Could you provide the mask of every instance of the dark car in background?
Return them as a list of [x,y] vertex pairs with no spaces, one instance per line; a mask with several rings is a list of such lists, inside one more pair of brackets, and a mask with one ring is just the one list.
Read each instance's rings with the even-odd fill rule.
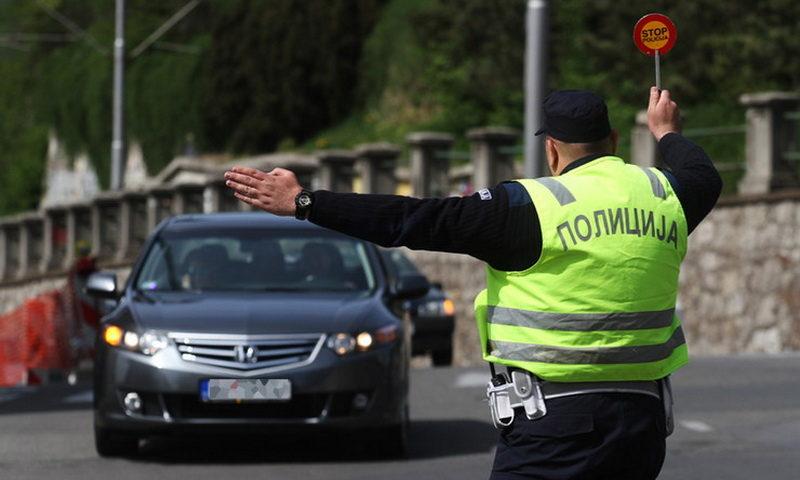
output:
[[[430,354],[434,366],[448,366],[452,364],[453,348],[453,335],[455,323],[455,306],[453,300],[446,295],[441,285],[437,283],[430,283],[430,288],[425,296],[408,300],[403,305],[404,309],[409,313],[413,328],[412,341],[412,355],[419,355]],[[380,249],[392,280],[401,278],[405,275],[423,275],[406,255],[399,249]]]
[[403,302],[428,292],[428,280],[413,271],[389,273],[384,256],[377,246],[303,222],[257,212],[177,216],[163,222],[148,240],[124,287],[118,291],[114,275],[104,271],[91,276],[86,289],[95,296],[115,299],[117,306],[102,319],[97,342],[94,390],[94,425],[97,452],[104,456],[135,454],[139,438],[155,434],[229,431],[267,434],[286,429],[305,431],[324,428],[356,432],[351,438],[382,447],[382,453],[402,454],[407,443],[409,331],[400,314]]

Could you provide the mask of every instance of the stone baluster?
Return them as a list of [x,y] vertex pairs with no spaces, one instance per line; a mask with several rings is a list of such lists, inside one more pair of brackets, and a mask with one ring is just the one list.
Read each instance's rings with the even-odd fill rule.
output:
[[44,257],[44,219],[36,213],[22,214],[20,237],[20,263],[19,276],[20,278],[33,276],[41,273],[43,269],[42,264]]
[[64,264],[64,268],[70,268],[79,256],[91,255],[94,250],[94,216],[92,203],[84,203],[74,204],[69,207],[67,217],[67,252]]
[[443,197],[448,195],[450,190],[448,175],[449,171],[449,160],[447,153],[454,143],[452,135],[444,133],[428,132],[414,132],[407,136],[407,142],[410,148],[411,182],[413,195],[417,197]]
[[745,194],[766,193],[777,189],[800,186],[800,179],[795,163],[786,161],[784,155],[791,145],[798,146],[796,122],[800,120],[787,118],[787,113],[800,111],[800,93],[790,92],[764,92],[744,94],[740,98],[740,103],[746,107],[746,172],[739,184],[739,192]]
[[513,155],[505,151],[518,141],[520,134],[518,130],[505,127],[484,127],[472,129],[467,132],[467,137],[471,144],[471,155],[473,167],[473,189],[477,190],[487,187],[492,187],[501,181],[514,179],[514,172]]
[[175,214],[182,214],[203,213],[204,207],[204,192],[205,188],[202,184],[196,183],[182,183],[174,186],[174,203],[173,210]]
[[175,192],[171,187],[165,186],[157,186],[150,189],[147,193],[147,229],[148,233],[154,231],[160,222],[174,214],[174,202]]
[[397,146],[387,143],[376,143],[372,144],[363,144],[356,147],[355,152],[357,159],[357,165],[361,178],[361,193],[371,193],[394,194],[396,190],[397,182],[395,175],[395,169],[400,150]]
[[5,220],[0,223],[0,280],[4,280],[9,277],[9,245],[9,232],[8,234],[9,225]]
[[643,167],[652,167],[661,166],[661,161],[658,153],[657,144],[655,138],[649,129],[647,119],[647,111],[643,110],[637,113],[635,126],[631,129],[631,162],[636,165]]
[[145,242],[148,233],[148,218],[147,195],[141,191],[128,191],[123,193],[120,206],[120,244],[116,260],[121,261],[134,259]]
[[317,186],[321,189],[342,193],[353,192],[354,165],[356,160],[356,156],[353,152],[345,150],[321,150],[314,153],[319,161],[319,166],[317,180]]
[[100,260],[108,261],[117,260],[123,243],[122,238],[122,194],[118,192],[103,192],[92,201],[92,223],[93,227],[92,242],[93,254]]
[[42,272],[53,271],[58,271],[63,268],[65,259],[69,245],[69,240],[67,215],[67,210],[65,206],[54,206],[45,210],[44,215],[44,238],[42,267]]
[[206,182],[203,194],[203,210],[205,213],[222,212],[235,212],[241,210],[240,205],[240,201],[234,197],[232,190],[225,185],[225,180],[221,178],[215,178]]

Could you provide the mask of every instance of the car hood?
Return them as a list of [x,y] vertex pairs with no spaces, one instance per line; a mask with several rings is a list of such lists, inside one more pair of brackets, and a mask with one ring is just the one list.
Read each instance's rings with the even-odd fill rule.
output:
[[[361,293],[321,293],[317,294],[271,293],[246,294],[241,293],[150,293],[133,295],[129,305],[137,323],[144,329],[154,329],[177,332],[216,333],[253,335],[258,334],[352,332],[372,328],[376,318],[386,318],[385,310],[378,298]],[[383,308],[383,313],[376,311]]]

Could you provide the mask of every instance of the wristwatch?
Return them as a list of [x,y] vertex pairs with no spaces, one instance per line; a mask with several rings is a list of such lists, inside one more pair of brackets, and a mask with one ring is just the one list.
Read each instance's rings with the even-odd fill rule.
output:
[[305,220],[309,217],[313,201],[314,196],[313,192],[304,189],[296,195],[295,200],[295,204],[296,208],[295,213],[295,217],[300,220]]

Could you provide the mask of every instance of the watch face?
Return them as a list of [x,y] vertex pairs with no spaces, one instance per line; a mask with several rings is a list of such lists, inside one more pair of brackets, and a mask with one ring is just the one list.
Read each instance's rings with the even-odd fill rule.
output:
[[298,198],[298,202],[299,206],[304,207],[309,207],[311,203],[311,199],[310,195],[306,194],[301,194]]

